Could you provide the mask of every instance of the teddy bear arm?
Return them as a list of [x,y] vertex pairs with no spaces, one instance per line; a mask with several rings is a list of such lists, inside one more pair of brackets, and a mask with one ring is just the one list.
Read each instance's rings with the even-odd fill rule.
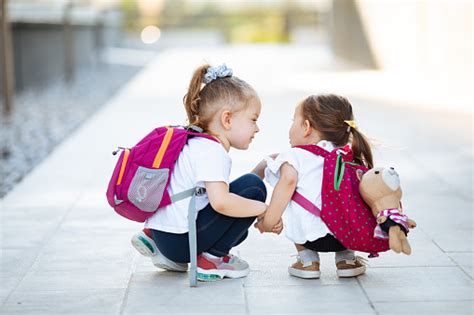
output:
[[415,221],[411,219],[407,219],[407,223],[409,228],[412,229],[416,227],[417,225]]

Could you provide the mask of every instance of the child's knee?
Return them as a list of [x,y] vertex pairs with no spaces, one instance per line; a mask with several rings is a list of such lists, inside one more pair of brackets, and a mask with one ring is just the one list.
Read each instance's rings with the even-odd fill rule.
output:
[[246,180],[248,183],[248,187],[253,187],[255,188],[257,192],[255,198],[260,201],[264,202],[266,200],[267,192],[266,187],[263,181],[260,177],[253,173],[250,173],[243,176],[246,176]]

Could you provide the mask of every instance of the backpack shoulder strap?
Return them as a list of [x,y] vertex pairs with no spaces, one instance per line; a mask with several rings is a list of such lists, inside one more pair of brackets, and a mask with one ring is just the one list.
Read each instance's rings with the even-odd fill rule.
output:
[[318,217],[322,216],[321,215],[321,211],[319,208],[306,198],[295,190],[295,191],[292,197],[292,201],[296,202],[296,203],[309,212],[313,214]]
[[316,145],[301,145],[299,146],[294,146],[297,148],[303,149],[321,157],[325,158],[331,153]]
[[188,131],[187,133],[189,137],[200,137],[208,139],[219,143],[220,141],[214,136],[204,133],[200,133]]

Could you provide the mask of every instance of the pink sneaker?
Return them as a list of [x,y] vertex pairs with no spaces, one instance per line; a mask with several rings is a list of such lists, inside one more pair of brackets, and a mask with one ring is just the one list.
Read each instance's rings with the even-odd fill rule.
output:
[[248,263],[236,256],[230,254],[221,258],[211,258],[202,254],[197,257],[197,279],[200,281],[214,281],[221,280],[225,277],[230,278],[241,278],[247,276],[249,272],[249,267]]

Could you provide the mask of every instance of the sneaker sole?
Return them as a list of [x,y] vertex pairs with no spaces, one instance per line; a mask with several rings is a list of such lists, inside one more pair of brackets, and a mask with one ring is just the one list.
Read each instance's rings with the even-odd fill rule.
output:
[[289,267],[288,268],[288,273],[293,276],[296,277],[306,279],[316,279],[320,278],[321,272],[319,271],[304,271],[297,269],[291,267],[291,266]]
[[155,256],[158,250],[153,240],[141,232],[140,234],[137,234],[132,237],[131,242],[133,246],[140,254],[144,256],[149,257]]
[[188,264],[181,263],[177,263],[170,260],[163,256],[161,253],[157,252],[157,254],[151,258],[152,260],[153,265],[159,268],[164,269],[169,271],[182,272],[186,272],[188,269]]
[[360,267],[352,269],[337,269],[337,276],[343,278],[351,277],[355,277],[365,273],[366,269],[365,265]]
[[208,282],[216,281],[221,280],[224,278],[231,278],[233,279],[246,277],[249,273],[250,269],[240,270],[229,270],[207,269],[203,269],[198,267],[197,270],[197,278],[199,281]]

